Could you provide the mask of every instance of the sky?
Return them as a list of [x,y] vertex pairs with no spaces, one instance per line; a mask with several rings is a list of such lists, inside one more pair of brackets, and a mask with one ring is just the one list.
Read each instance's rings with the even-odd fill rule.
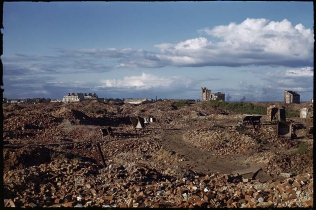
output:
[[226,94],[226,101],[284,101],[284,90],[297,91],[301,96],[301,101],[310,101],[313,97],[314,59],[313,2],[244,2],[4,2],[3,15],[3,53],[2,57],[3,67],[4,97],[11,99],[42,98],[61,99],[69,93],[94,93],[103,98],[201,99],[201,88],[205,87],[213,93],[222,92]]

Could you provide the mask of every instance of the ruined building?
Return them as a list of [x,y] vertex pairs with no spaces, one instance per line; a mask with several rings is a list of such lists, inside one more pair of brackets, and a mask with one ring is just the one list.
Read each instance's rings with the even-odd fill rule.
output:
[[66,103],[73,102],[79,102],[89,100],[93,100],[97,101],[104,102],[104,98],[99,98],[97,94],[95,92],[94,94],[90,93],[89,94],[85,93],[76,93],[78,94],[72,93],[68,93],[68,95],[64,96],[62,100],[62,102]]
[[225,101],[225,94],[220,92],[216,92],[218,93],[211,94],[210,100],[218,100]]
[[268,120],[272,122],[272,121],[285,122],[286,120],[286,111],[284,107],[279,108],[274,105],[267,107],[267,112]]
[[299,104],[300,102],[300,95],[295,91],[289,91],[285,90],[284,93],[284,103],[288,103],[287,104],[291,103],[295,103]]
[[211,90],[208,90],[205,86],[203,89],[203,87],[201,88],[202,92],[202,101],[218,100],[219,100],[225,101],[225,94],[220,92],[219,92],[212,94],[211,95]]
[[62,102],[66,103],[71,102],[79,102],[84,100],[84,94],[82,93],[76,93],[78,94],[72,93],[68,93],[68,95],[64,96]]
[[211,90],[208,90],[206,87],[202,88],[204,87],[201,88],[202,92],[202,101],[209,101],[210,100]]
[[90,93],[89,94],[85,93],[84,96],[84,100],[97,100],[98,98],[98,96],[95,92],[94,94]]

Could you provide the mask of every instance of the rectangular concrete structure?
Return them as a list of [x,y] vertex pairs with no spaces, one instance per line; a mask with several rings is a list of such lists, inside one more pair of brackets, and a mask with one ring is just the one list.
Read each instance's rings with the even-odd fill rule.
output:
[[290,122],[278,122],[277,127],[277,135],[281,137],[286,137],[291,138],[292,134],[292,123]]
[[274,106],[269,106],[267,109],[268,122],[269,121],[276,121],[278,120],[277,117],[278,108],[273,105]]
[[287,121],[286,120],[286,110],[284,108],[280,108],[278,111],[277,115],[278,121],[283,122]]
[[302,108],[300,111],[300,118],[307,118],[308,112],[308,108]]

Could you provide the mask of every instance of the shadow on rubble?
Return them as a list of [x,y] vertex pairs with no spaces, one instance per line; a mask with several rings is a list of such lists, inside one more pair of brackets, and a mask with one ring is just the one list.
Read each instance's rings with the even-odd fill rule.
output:
[[10,166],[10,170],[12,170],[18,168],[26,168],[32,166],[40,166],[38,165],[49,163],[54,160],[67,158],[68,159],[73,159],[77,158],[81,160],[86,162],[97,163],[97,161],[93,158],[86,157],[80,156],[67,152],[61,152],[51,149],[44,147],[35,147],[37,148],[27,149],[25,150],[19,155],[16,154],[16,161]]
[[93,118],[88,116],[84,113],[80,111],[76,110],[72,110],[72,112],[75,118],[79,120],[81,125],[89,125],[108,126],[113,126],[115,127],[120,125],[121,124],[125,124],[130,125],[130,119],[127,117],[109,117],[97,118]]

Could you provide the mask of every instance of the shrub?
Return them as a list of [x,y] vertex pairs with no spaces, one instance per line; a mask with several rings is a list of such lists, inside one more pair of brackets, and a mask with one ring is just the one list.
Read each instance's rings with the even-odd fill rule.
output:
[[297,150],[292,153],[295,155],[304,155],[308,158],[312,160],[313,160],[313,149],[307,144],[309,143],[304,142],[300,142]]
[[173,102],[171,106],[178,108],[189,105],[190,104],[186,101],[175,101],[177,102]]

